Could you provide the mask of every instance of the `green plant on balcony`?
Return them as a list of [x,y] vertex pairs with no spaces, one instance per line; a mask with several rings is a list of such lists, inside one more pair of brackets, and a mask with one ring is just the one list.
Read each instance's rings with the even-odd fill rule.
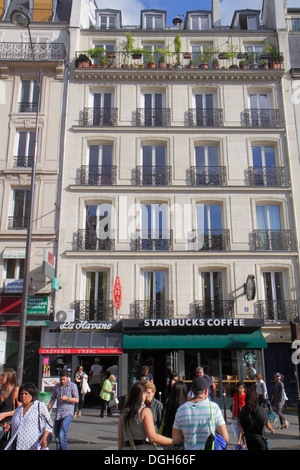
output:
[[83,68],[87,68],[91,66],[91,61],[88,55],[86,54],[80,53],[82,54],[79,54],[76,60],[76,64],[75,62],[76,67]]
[[94,61],[98,61],[99,58],[99,60],[100,66],[103,67],[107,65],[107,60],[105,56],[105,49],[101,47],[95,47],[85,51],[91,59],[94,59]]
[[198,53],[197,58],[200,63],[200,67],[203,68],[208,68],[208,65],[214,53],[211,47],[209,46],[205,46],[203,45],[202,49],[200,49]]
[[272,68],[281,68],[281,65],[284,59],[283,55],[278,49],[276,45],[272,43],[266,43],[265,52],[265,53],[270,55],[270,60]]
[[179,34],[177,34],[174,39],[174,46],[175,50],[176,62],[175,66],[179,67],[182,66],[181,63],[181,46],[182,48],[181,38]]

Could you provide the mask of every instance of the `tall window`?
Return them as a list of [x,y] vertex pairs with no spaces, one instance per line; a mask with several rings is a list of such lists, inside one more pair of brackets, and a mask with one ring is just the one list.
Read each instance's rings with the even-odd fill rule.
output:
[[17,157],[15,160],[15,165],[18,167],[31,167],[33,162],[34,151],[35,145],[35,131],[20,131],[19,136],[17,153]]
[[167,229],[167,204],[143,204],[141,209],[141,227],[142,225],[141,233],[141,237],[142,249],[147,250],[151,250],[155,249],[160,250],[164,250],[168,249],[169,245],[169,240],[170,238]]
[[285,306],[284,284],[283,273],[276,271],[272,271],[263,273],[264,292],[266,304],[265,309],[265,313],[268,320],[286,320],[287,318],[285,312],[286,304]]
[[161,15],[145,15],[145,25],[146,29],[162,29],[163,27],[163,16]]
[[166,271],[156,270],[151,271],[145,270],[143,273],[143,287],[144,311],[145,315],[149,318],[156,318],[163,317],[168,314],[167,295],[167,275]]
[[276,185],[277,180],[276,176],[275,161],[275,157],[274,148],[270,146],[253,146],[252,149],[253,173],[253,183],[258,186],[265,185],[269,186]]
[[223,249],[222,222],[222,209],[221,205],[214,204],[210,205],[204,204],[197,204],[197,241],[199,250],[204,249]]
[[9,217],[9,229],[23,229],[27,228],[29,214],[30,196],[30,189],[15,189],[13,192],[13,212],[11,217]]
[[37,111],[38,99],[38,85],[36,80],[28,80],[22,79],[21,84],[21,93],[19,107],[19,111],[22,112],[35,112]]
[[200,272],[201,293],[204,316],[209,317],[223,317],[223,299],[222,272],[214,271]]
[[145,93],[144,96],[145,121],[145,126],[163,126],[163,114],[164,98],[163,94],[159,93]]
[[111,125],[112,117],[112,107],[113,97],[112,93],[108,92],[97,93],[93,93],[92,97],[93,115],[93,125]]
[[112,153],[112,145],[89,145],[89,159],[88,163],[89,167],[89,184],[107,184],[109,185],[113,183]]
[[90,271],[86,272],[86,313],[88,313],[87,317],[91,320],[105,320],[109,309],[109,274],[107,271],[103,271]]
[[256,208],[257,225],[258,233],[258,238],[257,243],[259,244],[259,248],[265,250],[278,250],[283,249],[282,237],[281,233],[280,214],[279,205],[258,205]]
[[111,242],[113,238],[112,231],[111,220],[112,208],[110,204],[102,204],[98,205],[86,205],[86,221],[85,225],[86,233],[86,249],[95,250],[100,250],[109,249]]
[[143,185],[165,185],[168,183],[166,171],[166,154],[164,146],[158,146],[154,145],[152,146],[143,146],[142,151],[142,159]]
[[219,165],[218,148],[217,146],[196,146],[195,149],[196,182],[197,185],[218,185],[220,181]]

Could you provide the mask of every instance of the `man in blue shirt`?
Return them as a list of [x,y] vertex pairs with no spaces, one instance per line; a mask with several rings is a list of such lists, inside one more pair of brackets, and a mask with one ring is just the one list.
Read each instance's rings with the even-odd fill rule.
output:
[[48,407],[49,411],[51,409],[55,401],[57,402],[56,414],[54,426],[54,431],[57,450],[67,450],[67,433],[74,414],[75,404],[79,402],[78,388],[75,384],[69,381],[69,372],[63,369],[60,373],[60,383],[55,385]]

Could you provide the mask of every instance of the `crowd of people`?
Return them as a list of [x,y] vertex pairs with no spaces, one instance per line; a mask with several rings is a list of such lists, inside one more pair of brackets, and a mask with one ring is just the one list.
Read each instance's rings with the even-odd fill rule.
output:
[[[216,397],[216,386],[213,379],[204,373],[203,367],[197,367],[189,392],[186,384],[173,372],[169,385],[169,393],[164,405],[155,397],[156,393],[153,377],[146,365],[131,389],[126,403],[120,414],[118,428],[118,450],[148,449],[159,446],[169,450],[197,450],[206,449],[208,438],[216,433],[225,444],[229,441],[228,429],[219,405],[214,401]],[[59,383],[55,385],[48,405],[38,400],[38,391],[35,385],[29,382],[18,387],[15,373],[14,369],[7,369],[2,372],[0,387],[0,450],[28,450],[47,449],[53,432],[57,450],[67,450],[67,433],[73,417],[80,416],[86,393],[91,391],[88,381],[88,377],[81,366],[77,366],[73,383],[67,370],[61,370]],[[268,449],[268,442],[264,433],[267,427],[271,433],[275,432],[271,423],[277,420],[270,402],[267,387],[261,375],[255,371],[248,371],[256,382],[256,386],[239,383],[232,399],[232,424],[233,432],[237,439],[236,449],[261,450]],[[90,386],[96,385],[100,401],[100,417],[104,417],[105,410],[110,417],[110,402],[115,396],[113,385],[117,377],[108,371],[107,378],[102,383],[96,380]],[[274,394],[271,400],[279,419],[278,429],[287,429],[289,424],[283,415],[283,407],[287,399],[284,387],[282,374],[276,373],[274,377],[275,381]],[[51,409],[56,402],[55,418],[51,419]],[[96,376],[100,369],[95,361]]]

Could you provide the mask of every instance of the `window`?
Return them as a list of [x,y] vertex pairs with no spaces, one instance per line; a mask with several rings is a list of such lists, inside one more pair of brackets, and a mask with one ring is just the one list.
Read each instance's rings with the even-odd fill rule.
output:
[[141,208],[141,250],[168,250],[170,243],[170,237],[169,233],[167,229],[167,204],[143,204]]
[[277,183],[277,175],[275,165],[275,157],[274,148],[270,146],[252,146],[252,161],[253,165],[252,184],[256,186],[275,186]]
[[163,104],[164,98],[163,94],[159,93],[145,93],[144,96],[145,121],[145,126],[162,126],[164,121],[163,116]]
[[215,204],[197,204],[196,208],[197,214],[197,240],[198,250],[222,250],[225,246],[223,238],[222,221],[222,209],[221,205]]
[[240,14],[239,17],[239,21],[240,29],[245,30],[257,30],[258,28],[258,19],[256,15],[250,15]]
[[145,318],[160,318],[164,317],[169,316],[169,306],[167,288],[167,272],[162,270],[146,270],[142,272],[143,290],[143,306]]
[[292,18],[291,21],[292,27],[292,31],[299,32],[300,30],[300,18]]
[[142,151],[142,173],[143,185],[166,185],[168,182],[166,170],[166,162],[165,147],[153,145],[154,146],[143,146]]
[[273,320],[277,321],[282,320],[287,320],[286,309],[288,306],[285,301],[284,286],[284,278],[282,272],[274,271],[264,272],[263,275],[264,290],[265,302],[265,315],[267,320]]
[[113,178],[112,155],[112,145],[89,145],[89,162],[88,160],[89,169],[88,176],[89,174],[88,184],[94,185],[101,184],[105,185],[109,185],[113,183]]
[[278,205],[257,205],[256,209],[257,227],[257,238],[256,242],[259,249],[266,250],[281,250],[285,248],[285,243],[284,234],[281,229],[280,216],[280,210]]
[[24,279],[24,273],[25,259],[7,259],[6,262],[6,279],[16,280],[20,279]]
[[250,108],[248,117],[249,121],[249,125],[252,127],[276,127],[278,124],[278,115],[277,110],[271,109],[271,97],[269,93],[249,93],[249,102]]
[[35,148],[35,131],[21,131],[17,134],[19,134],[17,154],[15,161],[15,166],[20,167],[32,167],[33,160]]
[[85,227],[86,231],[85,238],[86,246],[85,244],[85,249],[94,250],[102,250],[111,249],[111,243],[113,238],[112,233],[112,208],[111,204],[107,204],[103,203],[98,205],[86,205],[86,218]]
[[210,24],[208,15],[204,15],[198,16],[193,15],[191,18],[191,22],[192,30],[206,30],[210,29]]
[[145,15],[145,28],[148,29],[163,29],[164,25],[163,24],[163,16],[161,15]]
[[27,227],[29,214],[30,196],[30,189],[15,189],[13,192],[13,212],[12,210],[13,215],[9,219],[9,229],[26,229]]
[[203,43],[199,44],[192,44],[191,46],[192,58],[195,62],[195,66],[199,68],[200,63],[199,58],[199,53],[203,53],[203,56],[207,58],[206,63],[208,63],[210,67],[211,65],[212,54],[213,48],[213,44],[211,43]]
[[91,321],[104,320],[109,319],[111,313],[112,305],[109,299],[109,272],[100,270],[98,271],[90,271],[86,272],[86,291],[85,296],[86,300],[84,304],[85,310],[85,317]]
[[222,280],[223,276],[222,272],[216,271],[200,272],[200,293],[202,305],[203,316],[207,318],[214,317],[223,317],[223,289]]
[[103,29],[112,29],[116,28],[116,16],[106,15],[101,15],[100,18],[100,28]]
[[107,125],[111,125],[113,120],[112,106],[113,98],[113,94],[110,92],[96,92],[91,95],[93,111],[93,125],[101,126],[102,125],[106,126]]
[[218,146],[196,146],[195,149],[196,183],[196,185],[218,185],[220,182],[219,163],[218,150]]
[[23,80],[22,78],[21,83],[21,93],[19,107],[19,112],[37,112],[38,100],[38,85],[36,80]]
[[196,121],[195,126],[214,126],[214,102],[215,100],[213,94],[208,94],[203,93],[203,94],[195,94]]

